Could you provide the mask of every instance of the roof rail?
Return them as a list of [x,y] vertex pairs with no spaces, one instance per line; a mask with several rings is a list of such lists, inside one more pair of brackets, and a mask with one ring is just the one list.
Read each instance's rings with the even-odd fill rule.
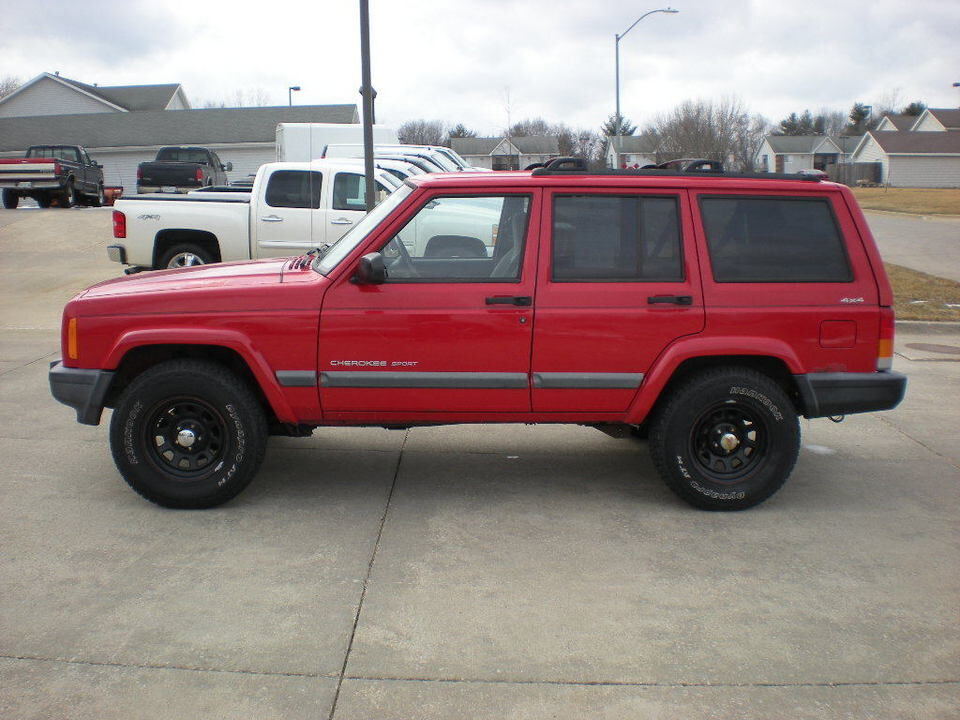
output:
[[537,168],[532,171],[533,176],[595,175],[600,176],[647,177],[708,177],[712,178],[776,180],[788,180],[810,182],[820,182],[821,178],[809,175],[780,173],[767,173],[748,172],[750,173],[708,171],[700,170],[682,171],[671,169],[617,169],[595,170],[562,167],[552,168],[548,162],[545,167]]

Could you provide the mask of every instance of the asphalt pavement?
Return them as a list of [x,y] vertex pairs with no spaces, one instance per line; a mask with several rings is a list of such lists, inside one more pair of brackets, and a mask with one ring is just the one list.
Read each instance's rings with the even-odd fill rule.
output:
[[892,412],[802,422],[805,446],[786,486],[766,504],[738,514],[696,512],[672,496],[655,474],[644,443],[574,426],[459,426],[408,430],[320,429],[310,439],[272,439],[259,477],[224,508],[197,512],[164,510],[141,499],[122,482],[111,461],[106,428],[77,425],[72,411],[49,397],[47,364],[59,356],[59,315],[64,301],[80,288],[119,272],[101,249],[110,241],[109,210],[0,211],[0,597],[0,719],[305,718],[705,718],[956,718],[960,707],[960,442],[960,329],[902,325],[897,334],[895,368],[909,375],[908,397]]
[[892,213],[866,212],[866,217],[884,260],[896,264],[937,276],[960,282],[960,217],[916,216]]

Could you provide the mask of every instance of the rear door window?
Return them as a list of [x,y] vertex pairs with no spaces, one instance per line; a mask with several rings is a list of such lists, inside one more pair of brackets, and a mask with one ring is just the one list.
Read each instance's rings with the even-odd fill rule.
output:
[[272,207],[303,208],[319,209],[320,205],[320,192],[322,184],[322,174],[318,172],[280,170],[273,173],[270,177],[265,196],[266,204]]
[[554,201],[553,224],[552,281],[557,282],[648,282],[680,281],[684,280],[678,203],[675,197],[595,195],[556,195]]
[[714,280],[719,283],[747,283],[850,282],[853,278],[849,260],[829,202],[826,198],[702,196],[700,204]]

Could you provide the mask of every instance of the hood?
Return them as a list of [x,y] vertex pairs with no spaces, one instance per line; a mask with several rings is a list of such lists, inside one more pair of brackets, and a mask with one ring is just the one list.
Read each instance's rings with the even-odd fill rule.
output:
[[85,298],[140,295],[161,292],[200,292],[221,289],[271,285],[280,283],[283,267],[290,259],[269,259],[249,262],[219,263],[172,270],[150,271],[105,281],[91,287],[83,294]]

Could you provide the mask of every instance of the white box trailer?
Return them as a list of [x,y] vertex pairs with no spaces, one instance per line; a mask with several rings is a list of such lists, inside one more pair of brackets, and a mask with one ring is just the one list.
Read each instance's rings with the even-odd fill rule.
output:
[[[276,145],[277,161],[285,161],[304,162],[321,158],[325,146],[329,144],[356,143],[363,143],[363,124],[327,123],[278,123],[276,130]],[[373,125],[373,143],[378,144],[395,144],[399,142],[396,129],[385,125]]]

